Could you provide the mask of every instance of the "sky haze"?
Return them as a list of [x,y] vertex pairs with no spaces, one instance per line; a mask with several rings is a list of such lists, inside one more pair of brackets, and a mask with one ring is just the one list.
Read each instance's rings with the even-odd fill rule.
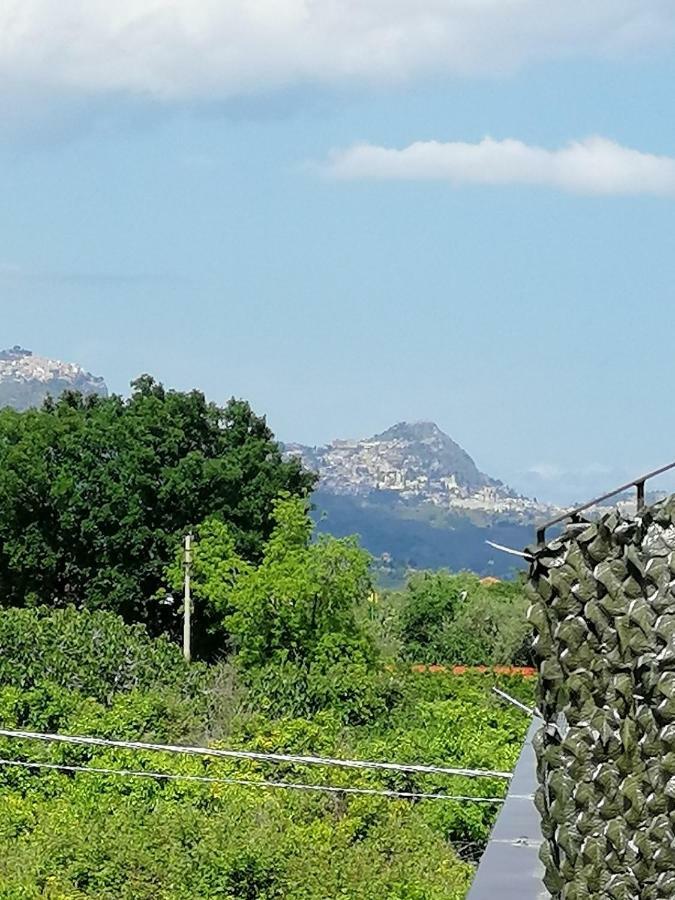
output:
[[675,131],[673,124],[675,5],[664,0],[537,1],[533,0],[275,0],[191,1],[162,6],[148,0],[118,3],[27,0],[0,9],[0,281],[3,345],[22,344],[43,355],[79,362],[123,393],[134,376],[148,371],[171,387],[203,389],[213,400],[247,397],[283,440],[319,444],[336,437],[371,435],[400,420],[432,419],[472,454],[481,468],[529,495],[571,503],[675,457],[675,427],[670,418],[675,320]]

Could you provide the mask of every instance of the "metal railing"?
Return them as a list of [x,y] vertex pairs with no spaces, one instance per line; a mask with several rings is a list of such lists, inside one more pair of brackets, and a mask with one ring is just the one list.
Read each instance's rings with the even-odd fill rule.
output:
[[568,519],[573,519],[586,510],[631,488],[636,487],[637,511],[641,510],[645,504],[645,484],[648,480],[675,468],[675,461],[667,465],[643,475],[611,491],[584,504],[566,512],[537,527],[536,537],[538,546],[545,544],[547,529]]

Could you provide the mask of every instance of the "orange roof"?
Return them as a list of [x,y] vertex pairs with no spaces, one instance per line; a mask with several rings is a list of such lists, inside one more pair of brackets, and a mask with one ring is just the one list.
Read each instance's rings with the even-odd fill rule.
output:
[[533,667],[521,666],[470,666],[456,665],[447,667],[442,665],[427,665],[421,664],[412,666],[413,671],[434,673],[443,672],[450,672],[454,675],[461,675],[473,673],[477,673],[484,674],[490,672],[499,675],[505,675],[509,676],[520,675],[524,677],[533,677],[537,674],[537,670]]

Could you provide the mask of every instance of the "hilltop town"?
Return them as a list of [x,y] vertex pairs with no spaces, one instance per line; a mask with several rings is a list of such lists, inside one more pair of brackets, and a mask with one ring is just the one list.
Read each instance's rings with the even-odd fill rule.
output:
[[94,394],[107,397],[108,392],[104,379],[86,372],[82,367],[76,364],[63,362],[36,355],[31,351],[16,345],[10,349],[0,351],[0,406],[10,406],[18,410],[23,410],[40,405],[48,395],[55,398],[67,390],[74,390],[86,394]]
[[388,493],[401,501],[430,504],[441,509],[463,512],[476,512],[505,517],[515,521],[528,522],[550,511],[550,507],[520,495],[502,482],[481,472],[467,452],[432,422],[405,423],[401,422],[381,434],[362,440],[336,440],[323,447],[313,448],[297,444],[285,445],[287,454],[300,457],[306,466],[319,473],[321,490],[331,494],[366,498],[375,492]]

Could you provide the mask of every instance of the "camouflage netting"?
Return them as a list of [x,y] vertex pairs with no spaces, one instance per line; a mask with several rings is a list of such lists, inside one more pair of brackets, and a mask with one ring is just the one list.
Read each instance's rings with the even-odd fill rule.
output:
[[675,897],[675,496],[641,512],[634,520],[612,512],[597,523],[579,522],[568,525],[562,536],[535,550],[528,587],[540,669],[539,707],[545,723],[536,740],[539,787],[536,800],[542,819],[544,841],[540,853],[546,869],[545,884],[554,898],[608,898],[658,900]]

